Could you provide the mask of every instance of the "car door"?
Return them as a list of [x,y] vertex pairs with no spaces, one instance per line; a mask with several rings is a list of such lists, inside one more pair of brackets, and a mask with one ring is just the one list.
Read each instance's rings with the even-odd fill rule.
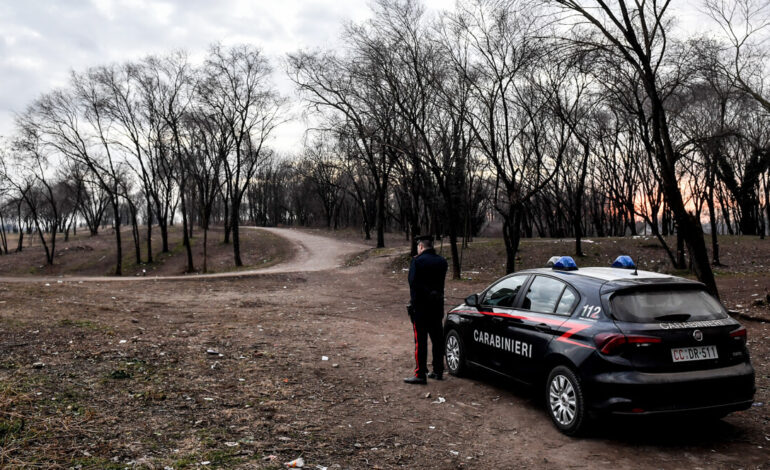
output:
[[546,353],[550,343],[555,337],[561,334],[560,327],[568,318],[578,301],[578,294],[573,288],[562,281],[546,275],[536,275],[531,279],[512,312],[511,317],[505,319],[505,335],[513,340],[510,345],[506,344],[507,360],[507,374],[523,381],[532,382],[539,370],[538,364]]
[[503,278],[487,290],[480,302],[479,310],[482,314],[477,326],[471,333],[473,342],[476,347],[478,354],[474,362],[493,369],[499,372],[507,373],[505,343],[505,326],[512,313],[512,309],[517,301],[523,286],[527,284],[529,274],[518,274]]

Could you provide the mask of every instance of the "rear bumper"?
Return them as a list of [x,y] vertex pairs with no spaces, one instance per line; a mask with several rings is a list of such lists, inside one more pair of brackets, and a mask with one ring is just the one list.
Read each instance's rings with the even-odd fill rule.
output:
[[633,408],[630,410],[624,407],[604,409],[599,411],[615,415],[651,416],[677,414],[675,415],[706,415],[711,414],[716,415],[725,415],[732,412],[745,410],[751,407],[753,400],[710,406],[705,406],[689,408],[646,410],[642,408]]
[[595,412],[621,414],[710,413],[727,413],[749,408],[752,404],[755,391],[755,372],[749,362],[717,369],[671,373],[650,373],[634,371],[627,371],[600,373],[584,381],[589,408]]

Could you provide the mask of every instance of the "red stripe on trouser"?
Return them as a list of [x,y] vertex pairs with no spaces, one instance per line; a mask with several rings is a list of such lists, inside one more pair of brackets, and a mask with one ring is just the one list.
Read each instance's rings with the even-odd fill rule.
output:
[[415,323],[413,323],[414,336],[415,340],[415,355],[416,367],[414,372],[416,377],[417,375],[418,377],[419,366],[418,345],[418,336]]

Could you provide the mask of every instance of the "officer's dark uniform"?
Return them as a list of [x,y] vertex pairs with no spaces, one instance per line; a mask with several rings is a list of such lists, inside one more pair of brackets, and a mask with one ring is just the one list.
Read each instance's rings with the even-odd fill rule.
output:
[[[446,259],[436,253],[434,248],[427,248],[419,255],[413,258],[410,266],[408,279],[410,287],[411,303],[410,315],[413,326],[415,341],[415,358],[416,362],[415,377],[424,380],[427,374],[427,339],[430,335],[432,346],[433,371],[440,377],[444,369],[444,362],[443,358],[444,350],[443,322],[444,310],[444,283],[448,267]],[[424,236],[417,240],[425,240]]]

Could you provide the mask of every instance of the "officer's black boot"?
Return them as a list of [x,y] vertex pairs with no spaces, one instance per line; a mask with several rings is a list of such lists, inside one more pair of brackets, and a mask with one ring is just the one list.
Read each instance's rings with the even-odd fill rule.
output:
[[414,376],[412,377],[406,378],[405,377],[404,382],[410,384],[427,384],[427,380],[426,380],[425,376]]
[[443,372],[431,372],[427,374],[427,376],[428,378],[438,380],[443,380]]

